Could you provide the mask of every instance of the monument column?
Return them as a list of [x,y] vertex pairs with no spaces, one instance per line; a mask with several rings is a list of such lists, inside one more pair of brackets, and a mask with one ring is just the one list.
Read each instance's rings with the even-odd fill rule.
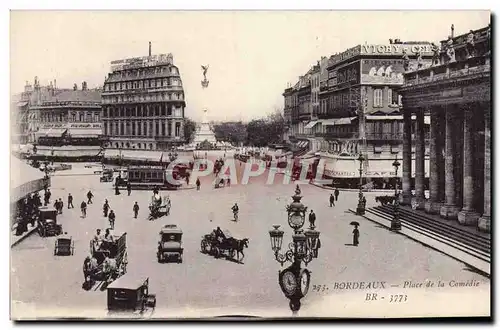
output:
[[455,203],[456,194],[455,175],[455,168],[454,164],[455,160],[454,147],[454,121],[453,110],[449,105],[446,109],[446,121],[445,150],[446,154],[445,163],[445,203],[440,210],[440,214],[443,218],[450,219],[456,219],[459,209]]
[[458,214],[458,219],[459,223],[467,225],[477,225],[477,221],[479,217],[478,213],[474,211],[473,207],[474,195],[474,180],[473,182],[474,171],[473,145],[474,140],[473,137],[473,109],[469,106],[464,107],[464,122],[463,129],[464,133],[463,138],[463,202],[463,208]]
[[403,135],[403,153],[402,176],[402,187],[403,191],[401,204],[406,205],[411,205],[412,193],[411,184],[412,162],[412,149],[412,140],[411,138],[412,134],[412,130],[411,111],[407,108],[403,113],[404,120]]
[[478,223],[478,227],[480,231],[490,232],[491,220],[491,148],[491,130],[490,103],[488,103],[488,106],[485,110],[483,107],[482,111],[484,111],[484,124],[485,128],[484,133],[484,180],[484,208],[483,215],[479,218]]
[[430,108],[430,117],[431,119],[430,132],[429,155],[430,153],[429,168],[430,171],[429,176],[429,199],[425,205],[426,212],[432,214],[438,214],[442,204],[439,199],[439,153],[440,151],[438,138],[439,130],[439,122],[438,108]]
[[424,119],[424,109],[419,109],[416,113],[416,130],[415,165],[415,194],[417,205],[417,209],[425,209],[425,167],[425,142]]

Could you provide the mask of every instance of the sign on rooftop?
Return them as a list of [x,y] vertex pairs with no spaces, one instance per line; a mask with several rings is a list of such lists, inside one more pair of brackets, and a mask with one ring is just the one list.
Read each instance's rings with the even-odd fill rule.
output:
[[331,58],[331,65],[334,65],[348,59],[353,58],[359,55],[372,55],[376,56],[391,55],[403,55],[404,50],[410,57],[416,55],[418,51],[424,56],[430,56],[433,54],[432,49],[432,45],[424,43],[418,44],[409,44],[369,44],[359,45],[349,49]]
[[130,58],[112,61],[111,64],[111,70],[112,72],[121,70],[141,68],[156,66],[164,64],[173,64],[173,58],[172,54],[160,54],[158,55],[146,56],[140,57]]

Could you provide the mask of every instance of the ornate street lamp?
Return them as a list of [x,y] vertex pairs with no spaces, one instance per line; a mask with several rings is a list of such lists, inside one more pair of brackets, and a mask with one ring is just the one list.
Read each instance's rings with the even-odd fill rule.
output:
[[399,202],[398,181],[398,169],[400,165],[401,165],[396,156],[396,158],[392,165],[394,166],[395,170],[395,192],[394,209],[394,213],[393,218],[391,222],[391,231],[397,231],[401,230],[401,222],[399,216]]
[[357,159],[359,162],[359,171],[360,177],[359,188],[359,192],[358,205],[356,210],[356,214],[359,215],[364,215],[365,213],[365,208],[362,190],[362,182],[363,176],[362,178],[363,167],[362,169],[363,161],[365,160],[362,154],[361,153]]
[[321,247],[319,238],[320,232],[315,230],[315,226],[311,224],[310,228],[304,231],[302,228],[304,226],[307,209],[301,202],[300,189],[296,189],[295,194],[292,198],[293,202],[286,207],[288,215],[288,224],[294,231],[292,237],[292,241],[288,245],[288,249],[285,253],[280,253],[283,241],[284,231],[279,229],[281,225],[273,225],[274,229],[269,232],[271,244],[271,248],[277,261],[283,266],[287,262],[292,262],[290,266],[279,272],[278,281],[283,292],[289,300],[289,307],[295,315],[299,310],[301,305],[300,301],[308,292],[310,281],[310,271],[305,268],[300,268],[303,261],[306,267],[314,259],[318,257],[318,249]]

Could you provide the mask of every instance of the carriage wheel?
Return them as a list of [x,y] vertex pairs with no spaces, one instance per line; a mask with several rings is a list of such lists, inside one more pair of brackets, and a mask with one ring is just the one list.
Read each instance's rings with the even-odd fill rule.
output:
[[207,253],[208,251],[208,247],[207,249],[208,242],[207,244],[206,240],[203,239],[201,242],[201,252],[203,253]]
[[213,255],[215,258],[219,258],[220,256],[221,251],[220,250],[218,247],[215,247],[211,250],[213,250]]

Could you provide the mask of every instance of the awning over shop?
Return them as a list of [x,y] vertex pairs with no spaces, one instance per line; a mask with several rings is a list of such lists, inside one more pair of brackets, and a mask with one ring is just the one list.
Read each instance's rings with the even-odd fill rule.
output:
[[10,199],[11,203],[15,203],[29,194],[43,189],[46,183],[50,187],[50,179],[44,179],[44,173],[38,169],[32,167],[15,157],[11,156],[10,163],[10,186],[11,190]]
[[[123,159],[134,160],[156,161],[160,161],[160,160],[162,156],[162,152],[161,151],[157,151],[135,150],[122,150],[121,153]],[[168,157],[163,157],[163,162],[169,162]]]
[[[403,116],[401,115],[368,115],[364,118],[366,118],[366,120],[403,120]],[[430,124],[430,116],[424,116],[424,123],[428,125]],[[412,117],[412,120],[416,120],[416,116],[414,114]]]
[[69,135],[74,138],[96,138],[103,133],[101,129],[93,129],[79,128],[77,129],[69,129]]
[[350,117],[346,118],[338,118],[332,119],[322,120],[322,125],[327,126],[343,125],[347,125],[351,124],[352,120],[358,118],[356,117]]
[[38,137],[43,137],[41,136],[48,137],[61,137],[67,130],[68,129],[54,128],[51,128],[47,129],[41,129],[37,132],[34,134]]
[[19,101],[21,102],[17,102],[16,106],[19,107],[23,107],[27,105],[29,103],[26,101]]
[[310,129],[314,127],[315,125],[319,123],[319,121],[311,121],[305,126],[303,127],[306,129]]
[[303,148],[307,146],[309,142],[307,141],[301,141],[297,143],[297,145],[299,148]]

